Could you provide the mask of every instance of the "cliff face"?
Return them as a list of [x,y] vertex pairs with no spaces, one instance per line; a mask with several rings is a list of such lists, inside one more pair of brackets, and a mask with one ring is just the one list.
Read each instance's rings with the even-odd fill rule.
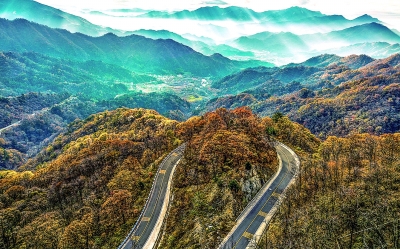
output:
[[241,188],[245,196],[245,199],[247,202],[250,201],[261,188],[264,184],[267,176],[265,175],[260,175],[256,170],[252,169],[247,173],[246,174],[244,178],[242,178],[240,182]]

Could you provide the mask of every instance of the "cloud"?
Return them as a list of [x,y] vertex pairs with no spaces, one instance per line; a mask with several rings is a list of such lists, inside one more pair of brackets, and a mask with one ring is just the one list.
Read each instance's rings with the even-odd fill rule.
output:
[[299,0],[298,3],[299,1],[299,5],[306,5],[310,3],[310,0]]
[[207,1],[202,1],[202,4],[209,5],[228,5],[228,3],[224,1],[220,0],[205,0]]

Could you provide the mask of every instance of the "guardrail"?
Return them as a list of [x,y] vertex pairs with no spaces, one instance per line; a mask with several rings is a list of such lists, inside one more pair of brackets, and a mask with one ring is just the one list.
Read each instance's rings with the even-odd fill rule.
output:
[[[248,208],[254,205],[259,198],[261,196],[264,194],[264,190],[268,185],[275,177],[278,173],[277,171],[275,174],[271,176],[271,177],[260,189],[252,199],[246,206],[235,220],[236,223],[245,213],[246,213]],[[278,145],[284,145],[274,140],[272,141],[267,141],[268,144],[274,147]]]
[[[155,246],[156,249],[157,247],[157,246],[161,241],[163,234],[165,230],[166,225],[164,221],[168,216],[169,215],[170,207],[172,203],[173,199],[173,195],[172,194],[168,197],[169,199],[169,200],[167,208],[166,214],[164,217],[160,233],[157,236],[156,243],[154,244]],[[173,188],[173,177],[175,173],[175,170],[174,170],[171,175],[171,183],[170,188],[171,186],[171,192]],[[186,146],[186,143],[181,145],[183,146],[179,152],[183,153]],[[179,159],[177,163],[180,161]]]
[[[300,166],[300,160],[296,154],[287,146],[275,140],[276,141],[269,141],[270,145],[275,147],[279,145],[286,149],[295,159],[295,165],[294,169],[291,164],[289,165],[290,169],[289,169],[292,174],[293,172],[293,177],[289,184],[280,195],[277,201],[269,213],[271,218],[273,217],[279,206],[282,202],[283,198],[287,191],[289,186],[294,182],[298,175]],[[255,205],[261,196],[265,193],[266,189],[269,185],[276,177],[279,173],[280,169],[282,165],[281,159],[279,159],[280,163],[278,171],[269,179],[257,193],[254,198],[250,201],[246,207],[236,219],[236,224],[234,228],[238,226],[237,221],[244,215],[249,212],[251,206]],[[256,233],[253,238],[250,242],[247,248],[251,248],[258,243],[259,239],[256,238],[261,238],[265,231],[265,229],[261,235],[256,236]],[[222,249],[224,244],[226,243],[225,239],[230,236],[233,231],[230,232],[220,244],[218,248]]]
[[[271,215],[271,219],[275,214],[278,210],[279,206],[281,205],[283,201],[286,197],[287,192],[290,186],[294,183],[300,172],[300,161],[299,157],[295,154],[293,150],[284,144],[279,142],[275,143],[278,144],[282,147],[286,149],[293,157],[295,160],[295,166],[294,170],[291,166],[290,170],[293,174],[293,177],[288,185],[280,195],[278,199],[274,205],[271,209],[269,213]],[[265,225],[267,225],[262,233],[257,239],[256,235],[250,242],[247,248],[257,248],[257,245],[260,239],[264,236],[270,221]]]
[[153,195],[155,186],[155,182],[157,178],[162,167],[165,163],[171,156],[172,154],[176,152],[181,151],[185,148],[186,144],[184,143],[176,148],[165,157],[159,165],[156,175],[153,180],[152,186],[150,192],[143,209],[142,210],[139,216],[139,217],[123,242],[119,245],[118,249],[122,249],[125,245],[131,238],[140,223],[145,211],[147,208],[149,204],[150,200]]

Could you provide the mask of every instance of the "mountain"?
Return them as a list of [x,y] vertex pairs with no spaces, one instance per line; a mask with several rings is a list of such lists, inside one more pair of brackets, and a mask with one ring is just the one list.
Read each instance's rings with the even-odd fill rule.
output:
[[[267,68],[263,67],[253,68],[246,69],[234,74],[226,76],[220,80],[213,82],[212,87],[219,89],[224,93],[236,93],[252,89],[261,85],[266,82],[278,80],[281,88],[286,84],[296,81],[299,82],[305,82],[316,73],[320,72],[322,70],[315,67],[311,67],[299,65],[287,67],[281,68]],[[264,87],[271,87],[265,84]]]
[[325,15],[318,11],[314,11],[304,8],[295,6],[286,9],[278,10],[271,10],[263,12],[260,13],[260,19],[268,20],[269,22],[273,21],[276,22],[280,22],[295,21],[313,17],[321,17],[325,16]]
[[182,36],[167,30],[145,30],[141,29],[136,31],[131,32],[131,33],[153,39],[171,39],[182,44],[190,47],[196,51],[201,53],[205,55],[211,55],[217,53],[221,54],[227,57],[252,57],[255,55],[251,52],[247,51],[243,51],[224,44],[218,45],[211,45],[208,43],[200,41],[187,39]]
[[360,25],[338,31],[333,31],[328,33],[322,34],[321,33],[308,35],[302,35],[301,38],[307,41],[310,45],[314,43],[320,44],[327,43],[338,43],[348,45],[359,43],[372,42],[377,42],[400,43],[400,37],[384,25],[377,23],[371,23]]
[[118,34],[124,34],[124,32],[108,28],[95,25],[82,18],[62,11],[46,5],[37,2],[33,0],[2,0],[0,3],[0,17],[12,20],[21,18],[24,19],[54,28],[66,29],[73,33],[78,32],[93,36],[99,36],[111,32]]
[[[358,226],[375,228],[354,234],[354,241],[367,241],[370,246],[379,247],[382,242],[374,239],[377,232],[385,238],[393,236],[392,224],[397,224],[399,207],[391,204],[398,202],[399,162],[399,151],[400,134],[385,134],[378,136],[367,134],[353,134],[347,137],[330,137],[325,141],[320,141],[308,129],[278,113],[270,117],[260,118],[245,107],[232,110],[220,109],[181,123],[166,118],[151,110],[121,108],[116,110],[99,113],[84,120],[71,123],[66,132],[61,134],[32,160],[17,171],[9,170],[0,171],[0,196],[3,201],[0,207],[2,228],[13,233],[5,233],[0,238],[0,245],[5,248],[15,249],[22,247],[48,248],[52,245],[57,248],[83,248],[88,247],[115,248],[123,239],[138,218],[149,194],[159,164],[171,150],[183,142],[187,142],[185,155],[174,175],[173,193],[176,201],[172,202],[165,226],[166,234],[160,240],[161,248],[176,248],[197,247],[216,248],[235,223],[238,216],[257,192],[270,178],[278,167],[278,160],[271,142],[277,140],[286,144],[301,155],[302,169],[301,181],[295,181],[298,187],[287,193],[289,197],[281,206],[271,224],[279,228],[268,230],[268,235],[280,240],[262,238],[261,243],[267,243],[266,248],[285,248],[281,242],[300,243],[306,249],[315,242],[316,237],[311,234],[323,233],[317,240],[331,249],[339,244],[351,247],[357,243],[348,239],[336,241],[337,236],[346,237],[354,228],[351,222],[357,217],[365,216],[370,218],[357,220]],[[1,148],[0,160],[14,156]],[[397,246],[397,240],[387,239],[388,248]],[[388,226],[375,227],[382,219],[386,221]],[[334,234],[329,232],[330,227],[338,232]],[[336,219],[334,223],[320,221],[326,221]]]
[[79,62],[62,59],[58,59],[32,52],[21,53],[9,52],[0,52],[0,82],[1,87],[0,96],[14,96],[30,92],[49,92],[58,93],[67,92],[71,94],[83,94],[95,100],[102,100],[112,98],[128,91],[127,86],[121,82],[128,82],[133,84],[157,81],[154,77],[136,74],[128,70],[121,67],[97,61],[92,61]]
[[[7,197],[7,206],[0,206],[0,213],[5,212],[9,215],[0,217],[1,222],[7,223],[7,229],[14,231],[14,235],[6,235],[0,239],[0,244],[6,248],[17,248],[21,246],[47,248],[50,244],[57,248],[83,248],[87,245],[108,248],[116,248],[121,242],[140,215],[140,211],[144,205],[151,188],[153,179],[158,165],[167,154],[180,143],[175,133],[178,122],[165,118],[153,110],[121,108],[113,111],[108,111],[94,115],[83,121],[77,120],[69,126],[67,131],[58,137],[33,160],[18,171],[0,171],[1,186],[0,190],[2,198]],[[17,241],[9,238],[15,235],[22,236]],[[24,219],[22,214],[30,212],[29,218]],[[81,238],[87,232],[85,239],[76,240],[77,236]],[[32,193],[35,198],[28,197],[28,193]],[[4,159],[1,153],[0,160]]]
[[190,19],[201,20],[223,20],[246,21],[262,20],[266,21],[275,22],[281,22],[290,20],[292,21],[305,18],[306,17],[319,16],[323,16],[323,14],[319,12],[309,10],[304,8],[296,7],[292,7],[288,9],[281,10],[277,10],[261,12],[257,12],[247,8],[238,7],[234,6],[223,8],[216,6],[210,7],[202,7],[192,11],[184,10],[183,11],[171,12],[156,11],[148,12],[140,17],[163,18]]
[[258,17],[258,13],[250,9],[238,7],[233,7],[235,6],[225,8],[221,8],[217,6],[211,7],[202,7],[193,11],[186,10],[174,12],[170,13],[162,11],[152,11],[142,15],[139,17],[164,18],[191,19],[202,20],[224,20],[229,19],[237,21],[248,21],[253,20],[253,17]]
[[10,21],[1,18],[0,23],[0,50],[22,52],[31,51],[54,57],[65,58],[79,61],[96,60],[100,60],[106,63],[115,64],[130,70],[137,72],[159,74],[169,74],[190,73],[201,76],[217,76],[226,75],[236,71],[241,68],[263,64],[267,64],[260,62],[247,62],[233,61],[221,56],[205,56],[188,47],[169,39],[167,40],[153,40],[141,36],[133,35],[125,37],[119,37],[110,33],[100,37],[92,37],[81,34],[73,34],[65,30],[57,29],[53,29],[21,19]]
[[302,61],[308,58],[322,54],[336,54],[342,56],[347,56],[353,54],[365,54],[377,58],[383,58],[399,51],[400,36],[395,33],[384,25],[377,23],[368,23],[332,32],[301,35],[297,35],[289,32],[280,32],[278,33],[266,31],[252,35],[244,36],[227,43],[231,46],[243,50],[253,51],[256,56],[267,58],[276,64],[286,64],[290,62]]
[[240,23],[245,22],[249,23],[253,22],[257,22],[267,26],[273,25],[277,25],[282,28],[291,30],[299,27],[308,25],[308,28],[314,28],[318,30],[331,30],[348,28],[352,26],[381,21],[368,15],[361,16],[352,20],[349,20],[340,15],[325,15],[318,11],[313,11],[308,9],[295,6],[287,9],[279,10],[272,10],[261,12],[257,12],[251,9],[233,6],[222,8],[218,6],[213,6],[211,7],[202,7],[192,11],[186,10],[173,12],[157,11],[152,11],[139,16],[143,18],[151,18],[176,19],[180,20],[184,19],[213,21],[230,20]]
[[308,50],[308,45],[302,40],[300,36],[287,32],[276,33],[270,32],[263,32],[253,35],[249,36],[241,37],[233,41],[232,45],[242,49],[246,49],[251,51],[255,50],[260,51],[269,51],[275,53],[284,55],[290,53],[293,51],[304,51]]
[[396,30],[397,29],[392,29],[392,31],[396,34],[400,36],[400,31]]
[[333,63],[336,63],[340,61],[341,57],[333,54],[325,54],[317,56],[316,56],[309,59],[301,63],[296,64],[292,63],[285,66],[286,67],[291,67],[296,65],[300,65],[312,67],[325,67]]
[[321,54],[323,55],[316,56],[309,59],[304,62],[300,63],[292,63],[283,67],[291,67],[300,65],[301,66],[318,67],[323,68],[334,65],[339,66],[345,66],[351,69],[358,69],[376,60],[364,54],[358,55],[350,55],[345,57],[341,57],[337,55],[333,54]]
[[[0,158],[0,169],[16,169],[33,157],[59,134],[66,131],[68,124],[76,120],[83,120],[87,118],[92,114],[121,107],[137,108],[142,107],[160,111],[172,119],[179,120],[185,120],[190,114],[190,104],[177,96],[169,93],[139,93],[131,92],[108,100],[96,101],[82,95],[72,95],[67,93],[55,94],[29,93],[14,97],[0,98],[0,122],[1,126],[0,137],[0,150],[4,149],[8,151],[10,156],[4,159]],[[11,124],[16,125],[6,127]]]
[[271,115],[277,111],[286,114],[295,121],[303,125],[322,138],[332,135],[344,136],[354,132],[366,132],[378,134],[396,132],[400,131],[399,99],[400,89],[400,54],[396,54],[387,58],[381,59],[373,59],[365,55],[353,55],[345,57],[339,57],[335,55],[323,55],[312,58],[300,64],[291,64],[281,68],[263,68],[247,69],[235,74],[225,77],[221,80],[213,83],[213,87],[220,89],[222,93],[238,94],[234,96],[227,96],[211,100],[207,104],[204,110],[210,110],[221,107],[229,108],[244,105],[252,107],[255,112],[263,116]]
[[286,32],[275,33],[271,32],[264,32],[238,38],[232,43],[241,48],[258,50],[261,51],[266,50],[278,53],[291,53],[295,51],[300,51],[305,52],[314,49],[318,50],[319,47],[324,46],[330,47],[347,46],[360,43],[385,42],[390,43],[400,43],[400,37],[388,28],[381,24],[375,23],[369,23],[337,31],[333,31],[328,33],[320,33],[305,35],[296,35],[292,33]]
[[380,21],[380,20],[371,16],[367,14],[365,14],[363,15],[358,17],[353,20],[354,21],[362,22],[367,23],[376,22],[374,23],[379,23]]
[[186,33],[181,35],[183,36],[181,37],[183,37],[190,40],[195,41],[200,41],[210,45],[215,45],[215,41],[212,39],[208,37],[202,36],[198,36],[194,34]]
[[331,49],[321,51],[321,53],[336,54],[342,56],[347,56],[353,54],[366,54],[375,58],[385,58],[393,54],[400,53],[400,43],[391,44],[386,42],[368,42],[366,43],[359,43],[352,45]]
[[343,65],[344,65],[350,68],[351,69],[357,69],[370,64],[371,62],[375,61],[374,59],[366,55],[362,54],[360,55],[351,55],[341,59],[339,63],[336,64]]
[[170,31],[166,30],[151,30],[142,29],[131,32],[133,33],[133,34],[142,36],[153,39],[170,39],[174,40],[179,43],[183,44],[187,46],[191,45],[192,41],[183,37],[180,35]]
[[[174,193],[181,202],[174,202],[169,217],[174,221],[178,217],[176,212],[184,211],[186,216],[190,217],[190,233],[184,223],[173,227],[168,219],[168,229],[179,231],[180,237],[194,240],[192,234],[200,220],[191,217],[201,217],[202,221],[217,218],[223,221],[213,233],[211,243],[215,244],[219,234],[228,233],[237,216],[268,179],[274,174],[278,167],[278,161],[275,150],[265,137],[265,122],[246,108],[240,108],[234,111],[220,110],[181,123],[164,117],[152,110],[120,108],[93,115],[84,120],[76,120],[61,134],[35,157],[17,171],[0,171],[0,197],[8,201],[0,207],[0,213],[7,213],[0,217],[0,221],[16,236],[20,236],[18,240],[9,239],[13,235],[8,233],[0,237],[0,245],[12,249],[22,246],[45,248],[51,244],[58,248],[83,248],[87,245],[95,247],[114,248],[120,243],[138,218],[149,193],[159,164],[171,150],[184,142],[188,145],[186,159],[181,161],[185,166],[177,167],[175,176]],[[182,248],[186,240],[175,240],[174,248]],[[193,200],[206,204],[208,212],[204,211],[204,205],[192,205]],[[222,196],[228,197],[224,203],[220,202]],[[198,187],[203,186],[196,191],[187,191]],[[209,242],[210,238],[205,234],[203,235]],[[189,194],[188,198],[180,197]],[[4,154],[0,153],[0,161]],[[319,142],[314,138],[313,142]],[[212,165],[210,159],[214,160]]]
[[[254,88],[261,92],[260,87],[273,88],[271,84],[275,85],[278,84],[283,88],[290,83],[299,83],[307,87],[317,89],[324,87],[326,83],[335,85],[339,85],[345,82],[353,80],[358,80],[372,76],[385,75],[393,71],[387,71],[389,72],[379,71],[379,67],[398,69],[400,58],[400,54],[395,54],[389,57],[382,59],[374,59],[366,55],[353,55],[342,57],[331,54],[324,54],[313,57],[301,63],[291,63],[281,67],[266,68],[266,67],[249,68],[233,74],[224,77],[212,83],[212,87],[228,93],[249,92],[255,93]],[[369,76],[368,72],[372,73]],[[267,83],[270,85],[263,85]]]
[[396,54],[394,54],[386,58],[380,59],[375,60],[364,66],[364,69],[368,70],[368,68],[380,65],[388,65],[391,67],[398,68],[400,65],[400,54],[398,53]]
[[243,87],[244,89],[248,89],[254,86],[266,81],[271,77],[272,73],[277,70],[272,68],[258,67],[260,68],[249,68],[241,71],[235,74],[229,75],[219,80],[212,83],[212,87],[219,89],[233,90],[238,87]]
[[284,28],[289,28],[293,25],[296,27],[308,27],[308,29],[322,31],[326,30],[331,31],[343,29],[348,28],[359,25],[366,24],[374,22],[379,23],[382,22],[378,19],[368,15],[364,15],[359,17],[352,20],[347,19],[341,15],[299,15],[299,18],[293,20],[289,13],[290,18],[285,20],[277,21],[276,24],[278,24]]
[[[172,205],[166,223],[166,236],[161,240],[160,248],[217,248],[222,239],[230,230],[234,226],[236,218],[255,194],[277,169],[277,161],[275,149],[270,145],[265,137],[265,127],[263,121],[255,115],[247,108],[238,108],[231,111],[220,109],[206,114],[200,117],[194,117],[181,124],[178,134],[182,134],[182,139],[187,142],[184,159],[176,170],[174,182],[174,190],[176,201]],[[213,224],[213,229],[208,229],[201,224]],[[187,217],[180,223],[181,217]]]

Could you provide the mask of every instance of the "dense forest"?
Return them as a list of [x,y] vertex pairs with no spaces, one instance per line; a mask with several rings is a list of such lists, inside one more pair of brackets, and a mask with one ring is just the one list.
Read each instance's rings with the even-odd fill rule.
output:
[[[188,142],[184,159],[177,169],[173,191],[175,196],[166,229],[172,233],[163,241],[166,247],[176,248],[185,245],[198,245],[205,242],[210,249],[219,243],[223,235],[229,231],[237,216],[251,199],[276,170],[277,158],[268,135],[265,120],[256,116],[247,108],[239,108],[232,111],[221,109],[200,117],[194,117],[182,123],[164,118],[154,111],[142,109],[119,109],[92,115],[85,120],[72,122],[67,128],[66,132],[56,137],[52,143],[16,171],[2,171],[0,178],[0,209],[1,235],[0,248],[108,248],[117,246],[123,239],[138,216],[149,192],[156,168],[163,156],[184,141]],[[208,229],[209,221],[213,228]],[[215,240],[208,240],[210,235]],[[181,222],[182,216],[186,222]]]
[[249,201],[272,175],[277,168],[276,154],[269,144],[276,139],[284,140],[293,147],[303,148],[303,153],[309,153],[319,146],[320,141],[301,125],[292,122],[286,117],[276,115],[272,118],[260,118],[255,115],[247,108],[238,108],[232,111],[221,109],[208,113],[202,118],[196,117],[180,125],[183,129],[188,146],[185,152],[185,160],[178,166],[174,186],[174,200],[166,224],[165,234],[161,243],[160,248],[216,248],[234,225],[237,217]]
[[260,248],[398,248],[400,244],[400,220],[400,198],[399,194],[400,172],[400,133],[377,136],[368,134],[356,134],[343,138],[330,136],[311,153],[306,154],[299,151],[302,156],[302,163],[300,176],[282,204],[262,240]]
[[0,248],[115,248],[123,239],[139,215],[150,190],[154,174],[160,160],[181,141],[174,135],[178,122],[167,119],[152,111],[141,109],[119,109],[111,112],[105,112],[91,116],[84,121],[78,121],[70,124],[66,133],[57,137],[54,142],[18,171],[0,171]]
[[270,143],[277,139],[294,148],[301,157],[302,164],[300,176],[288,194],[262,241],[261,246],[269,248],[318,248],[320,244],[343,248],[359,248],[377,246],[382,243],[392,246],[398,245],[398,226],[399,209],[398,196],[400,141],[400,134],[386,134],[379,136],[367,134],[356,134],[341,138],[331,136],[322,142],[307,129],[280,113],[276,113],[270,117],[261,118],[253,114],[250,109],[243,107],[234,110],[220,109],[180,123],[163,117],[154,111],[142,109],[119,109],[92,115],[85,120],[72,122],[64,133],[60,135],[34,158],[30,160],[17,171],[0,171],[0,178],[0,248],[105,248],[116,247],[123,239],[137,218],[148,195],[157,165],[168,152],[183,142],[187,143],[184,158],[178,166],[173,183],[173,198],[161,243],[162,248],[215,248],[232,228],[236,218],[255,194],[276,170],[277,162],[276,155]]
[[178,125],[178,134],[187,144],[183,160],[179,165],[175,174],[173,194],[174,200],[167,219],[165,235],[161,243],[161,248],[216,248],[224,236],[228,233],[235,223],[236,218],[252,198],[277,169],[277,159],[275,151],[266,135],[264,123],[247,108],[238,108],[232,111],[221,109],[208,113],[201,117],[194,117],[185,122]]
[[84,96],[73,96],[67,93],[55,94],[28,93],[16,97],[0,98],[0,119],[1,127],[6,127],[13,124],[15,125],[0,131],[0,150],[5,151],[4,153],[0,153],[0,168],[15,169],[23,164],[28,159],[34,156],[60,133],[66,131],[67,125],[77,119],[85,119],[91,114],[122,107],[136,108],[140,106],[155,110],[173,119],[180,120],[184,119],[190,111],[190,104],[186,101],[173,94],[165,93],[132,93],[123,95],[117,98],[113,98],[109,100],[95,101]]
[[331,135],[344,136],[354,133],[362,133],[367,132],[377,135],[396,132],[400,131],[400,85],[400,54],[395,54],[385,59],[375,60],[364,55],[344,57],[344,58],[332,55],[321,55],[299,64],[290,64],[281,68],[252,68],[226,77],[212,84],[223,92],[236,94],[214,99],[208,102],[205,108],[206,112],[219,107],[232,108],[245,105],[251,107],[254,112],[262,116],[270,116],[276,112],[282,112],[293,120],[305,126],[319,137],[324,139]]
[[18,52],[0,52],[0,84],[1,88],[0,92],[0,96],[16,96],[24,93],[35,92],[47,92],[58,93],[67,92],[74,95],[83,94],[92,99],[98,100],[102,100],[115,97],[116,95],[125,93],[128,89],[126,84],[120,82],[138,83],[156,81],[154,77],[134,73],[122,67],[93,60],[81,62],[71,60],[55,58],[32,52],[16,53]]
[[[331,135],[344,136],[355,133],[369,132],[377,135],[399,131],[400,95],[399,88],[399,71],[400,55],[396,54],[387,58],[377,60],[365,55],[342,57],[331,55],[323,55],[312,58],[302,63],[273,68],[261,67],[247,69],[220,79],[194,80],[185,77],[174,79],[144,75],[140,75],[121,67],[97,61],[80,62],[63,59],[58,59],[35,53],[3,52],[0,57],[0,71],[5,73],[0,76],[1,95],[8,96],[0,98],[0,129],[21,121],[18,125],[2,130],[0,135],[1,141],[0,146],[5,153],[0,153],[0,168],[15,169],[33,156],[64,130],[67,124],[77,119],[84,119],[92,114],[121,107],[135,108],[139,107],[153,109],[165,116],[180,121],[184,120],[195,114],[216,110],[221,107],[232,109],[242,106],[248,106],[260,116],[270,116],[275,112],[281,112],[294,121],[304,125],[320,138],[324,139]],[[144,88],[153,87],[158,90],[154,92],[143,92],[137,85],[144,84]],[[162,85],[168,85],[165,89],[159,90]],[[43,93],[29,93],[36,90]]]

